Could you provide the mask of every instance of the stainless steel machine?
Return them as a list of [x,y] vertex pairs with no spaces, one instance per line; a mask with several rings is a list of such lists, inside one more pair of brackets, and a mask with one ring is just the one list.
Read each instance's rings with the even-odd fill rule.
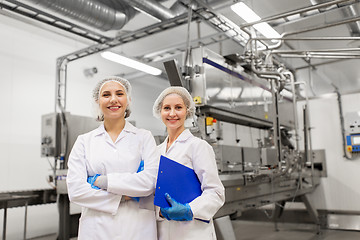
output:
[[[196,116],[193,121],[193,126],[189,126],[193,133],[199,137],[206,140],[213,146],[219,171],[220,177],[225,187],[226,195],[226,201],[215,217],[215,221],[219,227],[217,233],[219,239],[236,239],[231,230],[230,217],[240,216],[243,211],[275,203],[273,218],[275,222],[282,212],[287,201],[303,201],[314,222],[319,225],[319,218],[316,210],[309,201],[307,194],[313,191],[320,182],[318,177],[326,175],[325,158],[325,150],[312,150],[311,145],[310,130],[306,100],[303,109],[303,120],[298,119],[297,107],[298,99],[303,98],[296,93],[294,79],[290,72],[283,68],[279,69],[272,65],[276,72],[262,68],[263,74],[256,74],[251,66],[251,60],[232,56],[224,57],[217,54],[208,49],[200,47],[191,51],[191,66],[166,68],[171,85],[181,85],[189,89],[196,104]],[[303,135],[300,143],[299,124],[301,120],[303,124]],[[165,67],[177,64],[166,63]],[[178,81],[179,75],[183,77]]]
[[41,157],[54,157],[53,171],[53,175],[49,176],[49,180],[55,185],[57,194],[67,194],[66,184],[67,166],[68,157],[74,143],[79,135],[90,131],[98,127],[100,123],[93,118],[89,117],[73,115],[68,112],[63,113],[50,113],[42,116],[41,150]]
[[67,193],[66,176],[67,178],[67,161],[73,145],[79,135],[90,131],[98,127],[100,123],[95,120],[95,118],[73,115],[68,112],[61,111],[59,112],[50,113],[42,116],[41,150],[41,157],[51,157],[55,160],[52,166],[53,174],[49,176],[49,182],[52,182],[55,187],[57,196],[57,201],[59,212],[59,230],[58,239],[67,239],[77,236],[79,214],[70,214],[70,204]]
[[[275,223],[282,212],[287,201],[303,201],[313,221],[319,225],[318,213],[309,200],[307,194],[313,191],[319,183],[319,177],[326,176],[325,155],[324,150],[313,150],[311,146],[310,129],[306,101],[303,107],[303,120],[298,118],[297,107],[299,96],[296,92],[293,76],[286,69],[276,70],[277,74],[267,71],[265,75],[256,74],[249,61],[232,56],[223,57],[205,48],[192,49],[192,65],[180,68],[175,60],[164,63],[171,84],[185,86],[190,92],[196,104],[196,114],[190,127],[193,134],[207,141],[213,146],[221,180],[225,186],[226,196],[226,203],[218,212],[215,217],[218,239],[235,239],[230,220],[248,210],[275,203],[275,207],[272,216]],[[42,116],[41,156],[46,157],[54,157],[54,172],[52,177],[56,190],[60,216],[59,227],[59,239],[67,239],[77,234],[77,216],[70,215],[70,205],[68,200],[65,181],[68,155],[77,136],[97,127],[98,123],[90,118],[71,115],[61,107],[64,100],[59,98],[58,112]],[[300,139],[300,120],[303,124],[303,135]]]

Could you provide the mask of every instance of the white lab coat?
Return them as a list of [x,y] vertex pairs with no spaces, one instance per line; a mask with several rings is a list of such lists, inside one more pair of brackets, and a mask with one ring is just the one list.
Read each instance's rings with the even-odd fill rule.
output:
[[[142,205],[142,200],[147,198],[140,198],[140,203],[132,200],[125,201],[121,199],[123,195],[138,197],[153,195],[159,159],[159,156],[154,139],[149,131],[137,128],[126,121],[124,128],[114,143],[102,125],[90,132],[79,136],[74,145],[69,157],[67,181],[68,191],[70,201],[81,206],[82,210],[79,226],[78,240],[101,239],[107,240],[122,239],[142,240],[147,239],[156,239],[156,221],[154,207],[145,209]],[[87,177],[97,174],[107,175],[108,187],[106,191],[93,189],[87,181]],[[141,160],[144,160],[144,171],[136,173]]]
[[[202,239],[211,240],[216,239],[212,218],[224,203],[225,199],[224,187],[219,177],[214,153],[213,149],[207,142],[192,135],[190,131],[186,128],[179,136],[166,152],[167,138],[158,147],[161,154],[169,158],[194,170],[198,177],[201,183],[202,194],[191,202],[189,204],[193,213],[193,221],[169,221],[165,219],[158,219],[158,240],[189,240],[193,239],[197,240]],[[210,221],[210,223],[197,220],[198,219]]]

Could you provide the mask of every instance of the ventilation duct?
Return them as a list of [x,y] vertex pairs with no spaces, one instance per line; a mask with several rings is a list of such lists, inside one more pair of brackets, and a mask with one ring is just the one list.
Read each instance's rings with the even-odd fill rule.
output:
[[[120,11],[103,3],[101,3],[95,0],[32,0],[26,0],[26,2],[32,3],[32,6],[36,5],[61,15],[78,21],[89,26],[91,26],[103,31],[114,30],[118,30],[122,28],[135,14],[135,10],[127,10],[128,14],[123,13],[126,11]],[[112,1],[102,1],[113,5],[117,4]]]
[[154,0],[122,0],[122,1],[127,3],[132,6],[137,8],[143,11],[160,20],[166,20],[172,18],[176,16],[176,14],[174,13],[169,9],[165,7],[161,4],[157,2]]

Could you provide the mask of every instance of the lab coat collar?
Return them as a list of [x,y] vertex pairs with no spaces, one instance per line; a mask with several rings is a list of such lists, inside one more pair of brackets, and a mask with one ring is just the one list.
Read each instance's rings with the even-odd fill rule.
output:
[[[180,141],[178,142],[183,142],[187,140],[188,139],[193,136],[189,129],[185,129],[177,138],[175,141],[175,142]],[[168,139],[168,135],[165,140],[166,143]]]
[[178,136],[177,141],[181,141],[181,142],[185,141],[191,137],[193,136],[189,129],[186,129]]
[[[124,131],[136,134],[137,132],[137,128],[127,121],[125,119],[125,125],[123,131]],[[103,123],[94,131],[96,131],[95,135],[97,136],[100,135],[105,134],[106,131]]]
[[171,149],[172,149],[174,144],[177,142],[184,142],[189,139],[189,138],[193,136],[189,129],[185,129],[178,137],[170,147],[167,152],[166,149],[169,136],[166,137],[164,141],[160,146],[161,152],[166,154]]
[[138,129],[129,122],[125,120],[125,125],[123,130],[127,131],[125,132],[130,132],[136,134]]

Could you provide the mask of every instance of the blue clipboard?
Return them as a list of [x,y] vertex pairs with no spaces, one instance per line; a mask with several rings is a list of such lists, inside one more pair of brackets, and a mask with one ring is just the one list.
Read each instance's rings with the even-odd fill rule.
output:
[[178,202],[184,204],[190,202],[202,194],[201,188],[201,184],[194,170],[190,168],[176,162],[162,155],[161,154],[155,193],[154,205],[164,208],[165,207],[170,207],[170,206],[165,197],[165,193],[167,193],[174,199]]

